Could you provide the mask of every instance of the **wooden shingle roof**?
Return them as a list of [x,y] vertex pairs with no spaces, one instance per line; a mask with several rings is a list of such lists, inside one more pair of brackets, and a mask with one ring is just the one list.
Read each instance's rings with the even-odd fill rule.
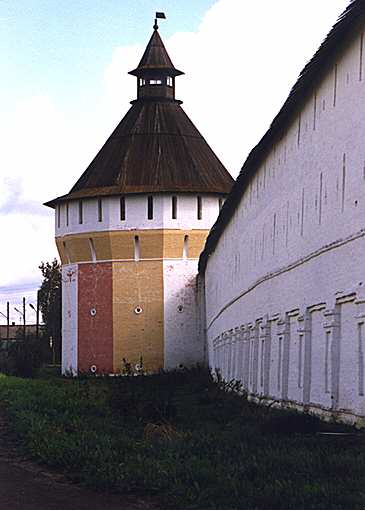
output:
[[[225,168],[181,107],[181,101],[175,100],[174,96],[168,97],[157,97],[152,95],[134,100],[131,107],[89,166],[68,193],[44,204],[53,208],[59,202],[82,198],[124,194],[172,192],[228,194],[234,181]],[[137,69],[132,74],[146,77],[151,72],[161,71],[162,83],[161,88],[166,87],[165,76],[176,76],[183,73],[174,68],[157,30],[155,29]]]
[[141,76],[145,71],[158,70],[163,70],[174,76],[182,75],[183,73],[175,68],[169,56],[157,29],[155,29],[148,43],[144,53],[138,66],[135,70],[129,72],[130,75]]

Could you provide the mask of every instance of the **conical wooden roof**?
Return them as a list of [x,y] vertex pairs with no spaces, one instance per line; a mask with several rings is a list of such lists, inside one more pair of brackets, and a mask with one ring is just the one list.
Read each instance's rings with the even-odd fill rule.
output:
[[139,64],[137,68],[129,73],[136,76],[141,76],[145,71],[158,70],[164,70],[174,76],[185,74],[175,68],[169,56],[161,38],[156,27],[149,41]]
[[[44,204],[53,207],[61,201],[90,197],[125,194],[171,192],[204,193],[228,194],[232,186],[233,179],[183,110],[180,101],[167,97],[146,96],[133,101],[130,109],[69,193]],[[156,30],[155,29],[138,67],[133,73],[143,77],[148,70],[162,68],[162,74],[167,70],[169,75],[183,74],[175,69]]]

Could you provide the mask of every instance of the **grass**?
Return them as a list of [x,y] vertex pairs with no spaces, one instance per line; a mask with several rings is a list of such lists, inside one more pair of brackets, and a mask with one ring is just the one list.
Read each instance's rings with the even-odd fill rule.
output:
[[158,495],[163,509],[205,510],[346,509],[365,509],[365,441],[360,438],[325,439],[314,434],[324,426],[314,418],[257,406],[227,390],[227,385],[214,383],[206,370],[196,369],[146,377],[101,378],[72,380],[57,378],[29,380],[0,376],[0,401],[6,405],[23,446],[32,457],[67,474],[72,479],[98,489]]

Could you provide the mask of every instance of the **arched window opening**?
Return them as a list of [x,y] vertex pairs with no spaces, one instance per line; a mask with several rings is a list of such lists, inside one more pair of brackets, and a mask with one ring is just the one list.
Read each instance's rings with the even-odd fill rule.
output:
[[134,239],[134,259],[136,262],[140,260],[140,243],[139,236],[135,236]]
[[91,239],[90,237],[89,240],[89,244],[91,255],[91,260],[94,262],[96,262],[96,252],[92,237]]
[[103,213],[102,200],[100,197],[98,200],[98,221],[101,222],[103,221]]
[[71,262],[70,254],[68,248],[65,241],[64,243],[63,241],[64,255],[65,253],[66,263],[68,264],[72,263]]
[[185,235],[184,237],[183,254],[183,259],[187,259],[189,255],[189,240],[188,235]]
[[120,198],[120,219],[121,221],[125,221],[126,217],[126,209],[125,198],[126,197],[122,196]]
[[172,219],[177,219],[177,198],[176,196],[172,196]]
[[197,219],[200,220],[202,219],[202,198],[203,197],[199,196],[197,198]]
[[148,220],[152,220],[153,218],[153,196],[148,196],[147,213]]
[[79,222],[79,224],[83,224],[83,203],[81,199],[78,203]]

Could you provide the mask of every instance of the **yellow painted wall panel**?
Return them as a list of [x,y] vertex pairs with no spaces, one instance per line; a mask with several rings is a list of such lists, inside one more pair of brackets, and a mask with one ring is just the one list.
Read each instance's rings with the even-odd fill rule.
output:
[[185,235],[184,231],[178,230],[164,230],[164,239],[163,254],[164,258],[174,258],[181,259],[183,256],[184,237]]
[[90,247],[88,238],[78,237],[70,237],[65,240],[71,263],[90,261],[91,257]]
[[91,233],[87,236],[92,239],[95,248],[96,260],[100,261],[105,260],[112,260],[112,251],[111,246],[110,233],[106,232],[104,233]]
[[[163,261],[132,261],[128,262],[113,262],[113,345],[114,367],[115,372],[120,372],[123,358],[134,365],[138,363],[141,355],[146,370],[155,371],[164,366],[164,354],[163,301],[164,297],[163,290]],[[139,314],[134,311],[138,306],[143,311]]]
[[110,233],[111,259],[115,260],[122,259],[122,260],[129,259],[134,259],[134,239],[135,235],[139,235],[134,232],[128,231],[115,231]]
[[189,247],[188,258],[199,258],[200,254],[204,247],[206,239],[209,233],[209,230],[202,230],[198,231],[197,230],[188,232],[186,233],[189,237]]
[[68,263],[68,259],[67,259],[64,247],[64,241],[61,239],[63,238],[56,238],[56,244],[59,255],[61,260],[61,264],[63,265]]
[[152,230],[148,231],[144,230],[139,232],[140,240],[140,253],[141,259],[161,258],[163,257],[164,239],[164,230]]

